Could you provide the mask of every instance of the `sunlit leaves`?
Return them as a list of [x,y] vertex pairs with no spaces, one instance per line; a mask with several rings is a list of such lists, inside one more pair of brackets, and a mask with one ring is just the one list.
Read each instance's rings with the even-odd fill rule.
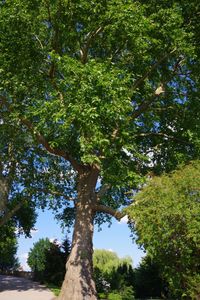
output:
[[[139,194],[135,197],[134,202],[127,211],[135,225],[135,229],[138,235],[138,243],[143,246],[151,256],[157,260],[162,267],[165,275],[170,284],[172,290],[180,294],[183,291],[190,293],[190,279],[194,282],[196,277],[196,284],[198,284],[197,276],[199,268],[199,258],[200,236],[199,230],[200,226],[200,192],[199,188],[200,180],[200,166],[199,161],[190,164],[169,175],[165,175],[151,179]],[[192,290],[195,291],[195,285]]]
[[[1,3],[0,20],[1,40],[0,71],[1,77],[0,92],[8,98],[10,111],[7,111],[11,120],[20,123],[19,119],[28,119],[35,131],[41,133],[52,149],[58,149],[70,154],[78,163],[90,166],[98,166],[102,183],[109,183],[112,187],[109,196],[111,203],[115,198],[117,204],[123,204],[125,199],[119,200],[127,187],[135,188],[143,182],[142,178],[150,169],[157,173],[174,169],[178,163],[199,156],[199,150],[199,105],[198,34],[198,8],[193,0],[190,4],[179,1],[122,1],[118,0],[90,1],[45,0],[39,1],[15,0]],[[50,177],[42,175],[46,184],[51,188],[56,179],[60,180],[60,174],[67,165],[63,166],[57,158],[56,163],[48,162],[52,172]],[[160,86],[164,92],[158,96],[154,93]],[[42,199],[45,206],[44,193],[38,193],[38,198]],[[64,187],[64,191],[71,193],[68,182]],[[73,174],[71,183],[74,188],[76,179]],[[145,110],[137,111],[146,104]],[[26,125],[23,129],[29,135]],[[134,112],[139,112],[135,119]]]

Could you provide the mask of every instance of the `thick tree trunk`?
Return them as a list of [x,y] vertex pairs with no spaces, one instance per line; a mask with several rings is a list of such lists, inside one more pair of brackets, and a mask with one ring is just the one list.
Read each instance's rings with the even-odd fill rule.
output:
[[92,241],[93,237],[93,220],[94,218],[93,203],[95,200],[94,188],[95,188],[97,177],[87,173],[79,176],[78,191],[78,195],[79,201],[76,207],[76,217],[71,252],[66,265],[66,273],[59,298],[59,300],[96,300],[97,298],[95,285],[94,281],[92,277],[93,269],[92,257],[93,251],[93,245]]

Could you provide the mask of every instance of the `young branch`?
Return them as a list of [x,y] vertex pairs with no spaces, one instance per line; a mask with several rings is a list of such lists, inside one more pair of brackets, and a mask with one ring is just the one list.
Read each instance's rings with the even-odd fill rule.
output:
[[169,53],[167,53],[163,56],[155,63],[151,66],[149,70],[140,78],[137,80],[136,81],[133,86],[133,90],[135,90],[143,81],[144,83],[144,80],[148,78],[151,73],[166,59],[172,54],[176,51],[176,48],[174,49]]
[[157,97],[154,95],[152,95],[148,100],[141,103],[138,108],[134,111],[133,112],[131,116],[131,119],[135,119],[137,118],[150,107],[153,102],[155,102],[156,99],[157,101]]
[[97,193],[97,201],[99,202],[101,199],[109,189],[111,186],[108,184],[104,184],[106,185],[102,185],[100,189]]
[[65,198],[68,202],[69,201],[75,202],[76,200],[76,199],[71,197],[67,197],[66,195],[61,192],[57,191],[54,191],[50,189],[47,189],[37,188],[36,191],[41,192],[45,194],[49,194],[51,195]]
[[133,112],[131,116],[131,119],[135,119],[137,118],[143,113],[148,110],[148,109],[153,103],[157,101],[161,94],[165,93],[165,91],[164,87],[173,77],[177,71],[179,65],[182,60],[179,58],[175,64],[173,69],[169,76],[167,76],[167,78],[161,82],[161,83],[152,94],[148,100],[141,103],[138,108],[134,111]]
[[80,50],[81,61],[84,65],[87,61],[88,51],[91,44],[94,39],[99,33],[103,31],[104,27],[102,26],[99,27],[95,30],[88,33],[86,37],[86,41],[82,48]]
[[166,139],[170,139],[175,141],[179,141],[177,142],[184,144],[189,144],[188,141],[180,138],[178,138],[174,136],[168,135],[162,132],[148,132],[144,133],[141,133],[136,135],[136,137],[145,137],[158,136],[162,137]]

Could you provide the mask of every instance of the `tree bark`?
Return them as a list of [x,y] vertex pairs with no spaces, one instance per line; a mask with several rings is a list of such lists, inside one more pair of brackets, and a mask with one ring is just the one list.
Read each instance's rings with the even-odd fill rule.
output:
[[81,174],[79,174],[78,189],[78,202],[76,206],[76,216],[73,236],[72,247],[71,252],[66,265],[66,273],[64,281],[62,287],[60,295],[58,298],[60,300],[97,300],[97,295],[96,290],[95,283],[92,277],[93,273],[93,264],[92,260],[93,250],[93,228],[94,212],[93,207],[95,200],[95,188],[98,175],[93,172],[84,172]]

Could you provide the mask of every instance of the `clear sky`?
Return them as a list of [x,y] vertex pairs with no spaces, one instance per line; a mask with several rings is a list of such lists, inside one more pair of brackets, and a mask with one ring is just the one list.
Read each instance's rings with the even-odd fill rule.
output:
[[[98,228],[96,226],[95,228],[93,244],[95,249],[105,249],[116,252],[119,257],[129,256],[132,258],[134,267],[136,267],[144,255],[143,251],[139,250],[136,244],[132,242],[132,238],[130,236],[130,231],[126,223],[125,217],[121,222],[118,222],[113,219],[113,224],[109,229],[107,224],[102,225],[102,231],[98,232]],[[61,242],[67,235],[71,241],[71,234],[67,234],[66,231],[62,233],[62,230],[51,212],[52,211],[45,210],[45,212],[39,212],[37,222],[35,226],[36,230],[32,232],[32,238],[26,238],[23,236],[20,237],[18,241],[19,242],[18,255],[21,264],[25,270],[28,270],[28,267],[26,263],[28,253],[33,246],[33,244],[41,238],[57,239]]]

